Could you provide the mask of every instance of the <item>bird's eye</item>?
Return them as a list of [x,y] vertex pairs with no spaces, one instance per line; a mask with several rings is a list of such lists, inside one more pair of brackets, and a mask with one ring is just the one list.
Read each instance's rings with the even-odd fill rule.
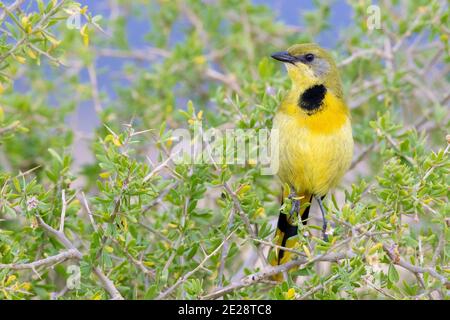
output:
[[304,56],[304,57],[306,61],[311,62],[313,61],[315,57],[314,56],[312,53],[309,53]]

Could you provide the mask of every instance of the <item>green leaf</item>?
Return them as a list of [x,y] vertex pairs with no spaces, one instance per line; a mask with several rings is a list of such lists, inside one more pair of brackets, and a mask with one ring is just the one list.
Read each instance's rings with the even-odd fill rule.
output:
[[63,165],[63,161],[61,157],[59,155],[54,149],[50,148],[48,148],[48,152],[62,165]]
[[21,193],[22,191],[21,185],[17,177],[14,177],[12,180],[15,188],[18,193]]

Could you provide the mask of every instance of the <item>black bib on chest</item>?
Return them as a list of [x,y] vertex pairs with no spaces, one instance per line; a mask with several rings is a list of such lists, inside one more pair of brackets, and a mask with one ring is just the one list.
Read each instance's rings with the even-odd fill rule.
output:
[[325,86],[321,84],[322,85],[315,85],[309,88],[302,93],[299,97],[298,106],[304,110],[305,110],[308,115],[314,114],[315,112],[319,111],[323,104],[323,100],[325,96],[327,90]]

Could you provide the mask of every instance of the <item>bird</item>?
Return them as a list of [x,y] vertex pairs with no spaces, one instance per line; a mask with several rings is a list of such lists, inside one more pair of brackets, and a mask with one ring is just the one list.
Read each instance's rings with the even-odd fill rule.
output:
[[[323,200],[328,193],[338,185],[351,164],[353,153],[353,140],[350,111],[344,100],[342,85],[338,68],[331,54],[316,43],[294,44],[285,51],[277,52],[270,57],[285,64],[291,83],[290,88],[277,110],[273,119],[273,130],[278,130],[278,138],[275,142],[278,148],[278,176],[283,186],[282,190],[283,198],[288,198],[291,203],[289,212],[284,212],[283,205],[280,212],[274,241],[276,244],[270,252],[268,260],[272,266],[280,265],[292,260],[292,253],[279,247],[292,248],[298,245],[298,223],[307,224],[313,197],[318,203],[323,218],[322,233],[324,241],[328,241],[328,227]],[[282,280],[282,274],[273,277],[277,280]]]

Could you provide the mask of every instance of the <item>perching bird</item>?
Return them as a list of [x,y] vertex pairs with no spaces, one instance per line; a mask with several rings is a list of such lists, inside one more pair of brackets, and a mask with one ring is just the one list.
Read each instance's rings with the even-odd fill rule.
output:
[[[322,214],[323,222],[322,230],[324,238],[327,242],[327,224],[322,200],[329,191],[337,186],[344,174],[350,166],[353,153],[353,138],[349,110],[344,101],[341,82],[337,66],[330,54],[316,44],[310,43],[293,45],[286,51],[274,53],[271,57],[284,63],[292,83],[290,90],[282,102],[275,116],[273,124],[274,129],[278,129],[279,163],[278,175],[282,183],[290,189],[289,194],[284,190],[284,196],[288,196],[292,201],[291,211],[287,212],[280,212],[275,239],[276,245],[291,248],[298,242],[297,233],[297,221],[301,220],[303,224],[307,223],[310,206],[302,206],[306,203],[311,203],[313,197],[317,200]],[[272,251],[269,257],[271,265],[277,265],[285,263],[291,260],[291,252],[276,249]]]

